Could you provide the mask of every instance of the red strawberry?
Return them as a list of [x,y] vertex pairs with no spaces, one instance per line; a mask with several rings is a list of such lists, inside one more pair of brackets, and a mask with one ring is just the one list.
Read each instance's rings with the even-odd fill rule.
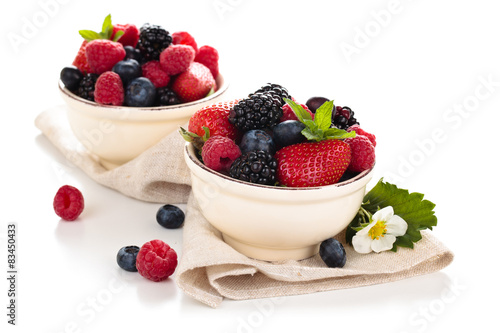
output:
[[195,51],[197,54],[198,50],[197,44],[194,38],[187,32],[182,31],[180,32],[174,32],[172,35],[172,44],[176,45],[179,44],[188,45],[192,47]]
[[202,138],[205,134],[203,127],[208,127],[210,137],[215,136],[223,136],[228,137],[233,140],[237,140],[239,132],[236,127],[228,121],[229,110],[230,109],[216,105],[212,105],[201,109],[195,112],[189,121],[188,128],[189,131],[196,134]]
[[122,81],[120,77],[117,73],[111,71],[107,71],[100,75],[96,82],[94,95],[96,103],[107,105],[112,105],[119,106],[123,104],[124,98],[124,89]]
[[85,52],[86,47],[88,43],[88,41],[84,40],[81,45],[76,57],[75,58],[72,64],[75,66],[84,74],[88,73],[90,70],[90,68],[88,64]]
[[301,143],[285,147],[279,150],[275,156],[278,162],[278,180],[280,184],[290,187],[311,187],[328,185],[336,183],[344,173],[349,165],[351,158],[351,153],[350,146],[341,140],[324,140],[317,142],[309,142]]
[[172,90],[178,95],[183,102],[191,102],[205,97],[215,85],[215,81],[209,69],[205,66],[194,61],[187,70],[177,76],[172,86]]
[[218,51],[214,48],[210,46],[205,45],[205,46],[200,47],[194,61],[201,63],[210,69],[213,77],[217,78],[219,71],[219,67],[218,63],[219,57]]
[[107,71],[111,71],[113,66],[118,62],[125,58],[126,53],[122,44],[110,40],[102,39],[97,39],[89,42],[86,47],[85,51],[87,59],[90,69],[92,73],[101,74]]
[[113,31],[110,39],[114,41],[115,35],[118,31],[122,31],[125,33],[116,41],[122,44],[124,46],[131,46],[135,48],[136,45],[139,39],[140,32],[138,28],[134,25],[132,24],[124,24],[126,25],[118,24],[114,24],[113,27]]

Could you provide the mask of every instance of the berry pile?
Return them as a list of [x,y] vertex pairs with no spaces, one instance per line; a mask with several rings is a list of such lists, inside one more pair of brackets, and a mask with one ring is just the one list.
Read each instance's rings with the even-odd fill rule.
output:
[[215,80],[219,73],[219,55],[216,49],[207,45],[198,47],[194,38],[187,32],[182,31],[171,34],[160,26],[147,23],[138,29],[134,24],[112,24],[110,14],[104,20],[102,31],[80,30],[80,34],[84,39],[71,66],[62,68],[60,78],[66,88],[81,98],[104,105],[140,107],[175,105],[202,99],[217,89]]
[[236,179],[257,184],[296,187],[310,187],[328,185],[343,181],[373,167],[375,160],[375,136],[361,129],[353,111],[347,106],[335,106],[333,102],[323,97],[312,97],[304,104],[297,104],[285,88],[277,84],[267,84],[243,99],[205,107],[196,112],[190,119],[187,130],[181,128],[180,132],[187,142],[191,142],[199,152],[202,161],[207,167]]

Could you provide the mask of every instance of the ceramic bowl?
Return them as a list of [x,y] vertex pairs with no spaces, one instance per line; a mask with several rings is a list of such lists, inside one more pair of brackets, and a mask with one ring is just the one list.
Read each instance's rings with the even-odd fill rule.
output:
[[241,253],[249,257],[266,261],[299,260],[310,257],[318,253],[320,244],[323,240],[334,236],[347,227],[358,211],[365,193],[365,189],[373,174],[373,168],[365,171],[355,177],[343,182],[327,186],[306,188],[293,188],[259,185],[233,179],[208,168],[197,159],[193,145],[186,144],[184,154],[185,160],[191,172],[193,194],[198,202],[201,212],[211,225],[221,232],[225,242]]
[[80,98],[65,88],[63,83],[59,80],[59,88],[61,95],[67,106],[67,115],[70,126],[75,136],[89,151],[97,156],[104,167],[108,169],[112,169],[133,159],[158,142],[164,137],[186,124],[193,113],[204,106],[213,104],[223,98],[228,88],[228,84],[220,73],[216,80],[218,89],[212,95],[196,101],[171,106],[151,107],[144,108],[120,106],[105,106]]

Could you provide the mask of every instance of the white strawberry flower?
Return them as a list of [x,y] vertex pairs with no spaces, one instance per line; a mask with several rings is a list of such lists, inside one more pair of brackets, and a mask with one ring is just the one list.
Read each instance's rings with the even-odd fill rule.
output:
[[371,221],[367,226],[357,232],[355,236],[352,239],[352,243],[355,250],[359,253],[369,253],[373,251],[378,253],[384,251],[392,249],[393,245],[397,238],[395,237],[402,236],[406,233],[408,226],[407,222],[397,215],[394,215],[394,211],[392,206],[387,206],[373,214]]

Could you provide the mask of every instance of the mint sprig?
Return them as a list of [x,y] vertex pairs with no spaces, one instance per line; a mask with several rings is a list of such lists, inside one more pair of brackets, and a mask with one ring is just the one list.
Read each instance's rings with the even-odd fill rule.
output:
[[399,216],[407,222],[408,228],[405,235],[397,237],[393,247],[391,250],[395,252],[398,247],[402,247],[413,248],[413,244],[422,239],[421,230],[427,229],[432,230],[433,227],[437,225],[437,218],[434,211],[435,204],[428,200],[423,199],[425,194],[414,192],[410,193],[405,189],[400,189],[396,185],[386,182],[381,178],[377,184],[364,196],[363,202],[357,214],[350,224],[346,231],[346,242],[352,245],[352,239],[358,230],[369,223],[372,215],[377,211],[388,206],[392,206],[394,210],[394,214]]
[[[90,41],[98,39],[106,39],[110,40],[113,32],[113,27],[111,17],[111,13],[105,17],[103,22],[101,32],[97,32],[90,30],[80,30],[79,33],[85,40]],[[121,30],[116,32],[115,36],[113,37],[113,41],[118,41],[120,37],[125,33]]]
[[297,117],[306,127],[306,128],[300,132],[310,141],[320,141],[330,139],[343,139],[353,137],[357,134],[354,131],[350,132],[340,129],[331,126],[332,122],[332,114],[334,106],[334,101],[328,101],[321,105],[316,111],[313,119],[310,114],[300,105],[289,99],[284,98],[284,101],[290,106]]

